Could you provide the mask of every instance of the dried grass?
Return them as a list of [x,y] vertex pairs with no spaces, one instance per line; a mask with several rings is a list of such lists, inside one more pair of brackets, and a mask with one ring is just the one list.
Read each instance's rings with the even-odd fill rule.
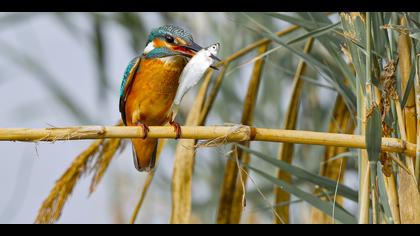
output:
[[87,173],[90,164],[95,155],[98,151],[105,140],[98,140],[93,143],[75,159],[71,165],[56,183],[54,187],[51,191],[47,198],[43,203],[34,222],[38,224],[53,223],[57,221],[61,215],[64,205],[71,194],[76,184],[80,177]]

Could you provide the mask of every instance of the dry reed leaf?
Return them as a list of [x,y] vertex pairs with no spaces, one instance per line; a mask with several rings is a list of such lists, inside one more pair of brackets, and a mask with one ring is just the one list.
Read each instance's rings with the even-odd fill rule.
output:
[[93,143],[75,159],[71,165],[56,183],[54,187],[51,191],[48,197],[44,201],[40,209],[36,218],[35,223],[39,224],[52,223],[56,222],[59,218],[61,216],[62,210],[66,201],[71,194],[77,182],[82,175],[87,173],[90,164],[93,158],[98,151],[104,140],[98,140]]
[[[243,207],[244,209],[244,200],[246,177],[242,178],[242,174],[238,170],[237,161],[245,164],[249,163],[250,155],[242,150],[243,149],[238,150],[234,147],[232,147],[236,150],[233,155],[237,157],[228,159],[226,164],[224,178],[217,217],[217,223],[240,223]],[[260,58],[255,62],[250,81],[249,81],[247,93],[245,97],[241,123],[244,125],[252,125],[255,105],[262,74],[265,58]],[[258,56],[263,54],[268,50],[268,45],[261,45],[258,50]],[[246,129],[250,137],[251,131],[248,126]],[[240,142],[244,145],[249,146],[249,142]],[[243,126],[236,126],[237,130],[243,129]]]
[[[47,198],[44,201],[40,209],[36,218],[35,223],[53,223],[57,221],[61,215],[62,210],[66,201],[71,194],[78,180],[85,174],[89,173],[92,168],[92,163],[94,162],[94,158],[99,152],[99,157],[103,155],[103,149],[100,148],[109,141],[105,139],[98,139],[90,145],[78,156],[75,159],[70,166],[57,182]],[[55,138],[67,138],[68,139],[77,137],[78,138],[82,138],[87,135],[98,134],[104,134],[104,129],[100,126],[94,126],[90,127],[68,127],[69,131],[64,132],[66,135],[62,137],[55,136]],[[102,176],[106,168],[102,167],[100,175]],[[51,140],[55,139],[50,135],[46,139]],[[122,121],[119,121],[116,126],[122,125]],[[58,128],[48,128],[51,130],[55,130]],[[97,181],[99,182],[100,177]]]
[[[303,82],[300,77],[305,74],[306,68],[306,64],[302,59],[298,65],[294,78],[293,83],[291,99],[288,106],[288,109],[285,116],[284,127],[285,129],[292,130],[296,129],[298,111],[299,107],[299,101]],[[294,146],[292,143],[283,143],[279,145],[278,159],[291,163],[292,161]],[[274,205],[278,205],[282,202],[286,202],[290,201],[290,194],[277,187],[276,187],[274,191],[275,196]],[[289,205],[285,205],[280,207],[276,207],[276,213],[281,216],[282,219],[284,219],[285,223],[289,223]],[[291,181],[291,175],[278,169],[277,174],[277,178],[281,179],[287,182]],[[311,51],[313,43],[313,38],[309,38],[305,46],[303,51],[307,54]],[[278,220],[278,217],[274,217],[274,223],[278,224],[283,223]]]
[[346,58],[348,59],[348,63],[351,65],[353,63],[352,61],[352,57],[350,52],[349,51],[348,47],[347,47],[343,45],[341,45],[341,50]]
[[111,161],[115,155],[115,154],[120,147],[121,141],[121,139],[117,138],[113,139],[106,139],[103,145],[101,150],[98,154],[98,158],[95,158],[95,162],[92,167],[89,171],[91,171],[94,173],[92,179],[91,184],[89,190],[90,194],[91,194],[95,191],[97,186],[101,180]]
[[[93,193],[103,176],[115,154],[119,149],[121,153],[126,144],[120,139],[118,138],[114,138],[110,139],[106,139],[101,146],[101,150],[98,152],[98,156],[95,160],[94,164],[89,170],[89,172],[94,172],[91,183],[89,190],[89,194]],[[122,126],[123,124],[121,120],[115,126]]]
[[[336,180],[340,183],[343,181],[344,173],[346,169],[346,163],[339,159],[335,160],[329,160],[336,156],[349,150],[347,148],[339,147],[326,147],[323,164],[320,171],[321,175],[327,177],[331,179]],[[335,105],[334,109],[333,116],[329,124],[328,132],[333,133],[345,133],[349,134],[354,133],[355,125],[350,116],[350,114],[341,96],[338,96]],[[311,223],[320,224],[330,224],[334,222],[331,217],[319,210],[313,207],[311,215]],[[336,196],[335,203],[341,205],[343,204],[344,198],[340,196]],[[316,189],[314,194],[319,194],[321,193],[320,189]]]
[[[391,60],[385,65],[383,74],[380,76],[379,81],[382,87],[382,94],[380,97],[380,106],[382,130],[383,137],[390,137],[393,132],[393,128],[388,125],[385,120],[387,115],[390,114],[391,108],[391,99],[395,99],[398,96],[396,90],[396,78],[395,74],[397,67],[397,61]],[[391,177],[392,173],[392,159],[387,152],[382,152],[380,157],[380,161],[382,165],[382,171],[386,177]]]

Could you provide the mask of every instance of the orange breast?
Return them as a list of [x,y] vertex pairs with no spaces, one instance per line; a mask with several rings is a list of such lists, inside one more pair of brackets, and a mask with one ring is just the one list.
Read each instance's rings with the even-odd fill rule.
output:
[[135,76],[132,87],[128,95],[126,105],[125,104],[127,125],[134,125],[139,122],[149,125],[163,125],[167,120],[167,116],[177,90],[179,83],[179,77],[186,63],[183,57],[171,57],[173,58],[159,59],[142,59],[140,65],[140,70]]

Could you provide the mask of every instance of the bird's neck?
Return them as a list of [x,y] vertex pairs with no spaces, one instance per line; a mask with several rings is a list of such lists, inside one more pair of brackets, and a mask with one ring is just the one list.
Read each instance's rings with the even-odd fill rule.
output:
[[143,52],[145,59],[157,59],[166,64],[174,64],[178,65],[181,64],[185,64],[186,60],[184,57],[174,53],[174,52],[164,47],[156,47],[155,43],[156,42],[152,41],[148,43]]
[[175,56],[170,56],[159,58],[157,58],[165,64],[165,65],[170,66],[184,66],[186,63],[186,59],[182,56],[178,56],[179,55]]

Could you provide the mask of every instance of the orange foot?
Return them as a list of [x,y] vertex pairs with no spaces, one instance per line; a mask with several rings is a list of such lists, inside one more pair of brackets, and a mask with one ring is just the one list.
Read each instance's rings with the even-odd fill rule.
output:
[[180,124],[172,120],[173,121],[169,121],[169,124],[174,127],[174,131],[176,132],[176,136],[175,139],[176,139],[180,138],[181,134],[181,129]]
[[148,126],[145,124],[139,122],[138,121],[137,126],[141,126],[143,130],[144,134],[143,140],[144,139],[146,139],[148,135],[149,130],[150,131]]

